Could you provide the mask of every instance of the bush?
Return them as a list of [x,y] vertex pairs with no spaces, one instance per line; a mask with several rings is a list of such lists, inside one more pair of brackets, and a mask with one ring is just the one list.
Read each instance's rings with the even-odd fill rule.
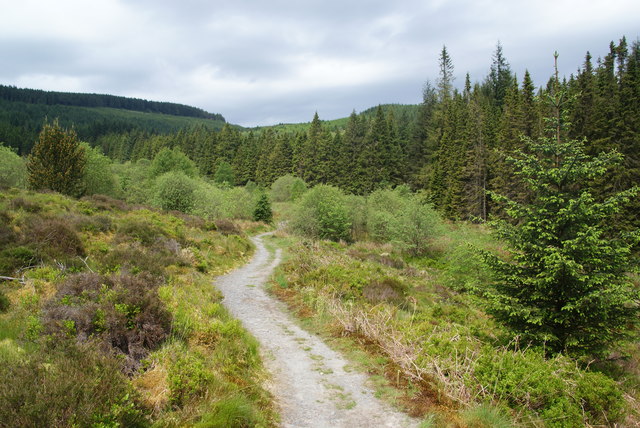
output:
[[504,349],[497,352],[493,349],[485,349],[477,362],[475,373],[475,379],[482,388],[493,396],[500,397],[513,409],[526,408],[538,414],[545,422],[547,427],[573,427],[614,423],[622,418],[624,407],[622,394],[614,381],[599,373],[585,372],[577,368],[574,363],[564,357],[558,357],[547,361],[540,351],[530,350],[515,352]]
[[157,153],[152,162],[149,170],[151,177],[158,177],[169,172],[179,172],[191,178],[195,177],[199,174],[197,168],[194,162],[190,159],[178,148],[171,149],[167,148],[163,148]]
[[84,256],[84,248],[81,240],[77,233],[61,218],[49,218],[32,217],[28,223],[28,232],[24,237],[25,242],[34,246],[38,255],[44,259],[51,259],[62,260],[78,256]]
[[33,250],[23,246],[19,246],[15,247],[4,248],[0,253],[0,274],[10,276],[17,270],[31,265],[36,261],[37,257]]
[[99,148],[93,148],[86,143],[80,143],[85,151],[86,161],[83,178],[84,190],[86,195],[100,194],[114,196],[116,195],[118,188],[115,176],[111,170],[111,160],[103,154]]
[[160,281],[148,274],[132,275],[103,276],[93,273],[81,273],[70,276],[62,285],[52,300],[46,304],[43,314],[45,332],[60,337],[76,337],[81,343],[92,337],[101,343],[104,350],[122,355],[122,370],[129,375],[133,373],[140,367],[140,361],[148,355],[149,351],[158,347],[168,336],[171,325],[171,316],[158,297],[157,291]]
[[135,393],[126,379],[120,372],[116,360],[99,352],[93,344],[76,345],[67,343],[63,346],[43,350],[9,363],[0,359],[0,425],[16,427],[109,426],[121,426],[136,427],[146,425],[145,417],[134,402]]
[[368,200],[368,206],[367,225],[371,238],[379,242],[391,242],[397,244],[405,251],[413,255],[423,255],[428,248],[428,244],[437,232],[440,223],[438,215],[431,207],[423,203],[414,195],[409,192],[407,188],[401,186],[393,190],[379,190],[372,193]]
[[296,208],[292,218],[291,225],[294,231],[308,237],[319,239],[327,239],[337,241],[351,241],[351,222],[346,205],[346,198],[340,189],[327,185],[317,185],[302,196]]
[[278,178],[271,186],[271,199],[275,202],[287,202],[296,200],[308,189],[305,183],[302,179],[290,175],[286,175]]
[[22,158],[9,148],[0,145],[0,188],[9,187],[26,188],[27,182],[27,173],[26,164],[23,158]]
[[195,201],[194,193],[196,189],[196,183],[182,172],[169,172],[156,179],[155,186],[155,194],[154,201],[156,205],[165,210],[174,210],[189,213],[193,210]]

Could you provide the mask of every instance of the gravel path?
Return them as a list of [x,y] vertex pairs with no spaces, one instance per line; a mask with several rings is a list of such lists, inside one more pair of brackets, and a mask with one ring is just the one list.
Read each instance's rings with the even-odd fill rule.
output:
[[217,279],[215,283],[225,296],[223,302],[230,311],[260,342],[265,365],[272,375],[272,381],[268,386],[279,404],[283,427],[368,427],[417,427],[417,422],[391,408],[374,397],[372,390],[366,386],[368,377],[354,371],[342,356],[329,348],[316,336],[308,333],[296,325],[286,311],[283,304],[266,294],[263,288],[274,269],[280,262],[280,249],[273,258],[265,248],[262,239],[267,233],[251,238],[256,246],[255,256],[247,265]]

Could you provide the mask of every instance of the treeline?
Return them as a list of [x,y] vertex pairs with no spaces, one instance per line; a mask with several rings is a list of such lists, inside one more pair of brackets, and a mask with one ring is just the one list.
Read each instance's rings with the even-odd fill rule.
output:
[[153,135],[172,134],[181,129],[198,124],[211,130],[222,128],[224,124],[223,119],[218,120],[154,113],[146,113],[128,110],[105,108],[83,107],[64,105],[33,104],[28,102],[7,100],[0,97],[0,142],[15,149],[23,156],[29,153],[46,119],[52,120],[57,118],[62,126],[66,128],[74,128],[78,135],[83,141],[94,142],[101,136],[112,134],[125,134],[131,132]]
[[[385,106],[358,115],[354,112],[341,129],[325,126],[316,114],[306,130],[285,131],[268,128],[256,131],[242,132],[227,125],[218,133],[197,126],[172,135],[150,136],[133,133],[104,136],[97,141],[107,155],[120,161],[150,159],[163,147],[178,147],[195,161],[203,174],[213,176],[221,163],[232,164],[236,184],[252,181],[267,186],[284,174],[293,174],[312,186],[320,183],[333,185],[353,194],[368,194],[376,189],[404,184],[426,193],[430,202],[449,219],[483,220],[500,208],[488,195],[490,190],[520,201],[527,197],[508,158],[524,147],[521,138],[535,138],[551,135],[544,118],[551,114],[545,103],[550,88],[536,88],[528,71],[520,80],[513,72],[498,43],[488,76],[481,82],[473,83],[467,74],[462,91],[453,85],[453,62],[445,46],[440,54],[440,75],[436,82],[425,84],[423,103],[416,109]],[[609,53],[594,64],[589,52],[578,72],[561,82],[562,89],[570,95],[566,108],[570,122],[562,125],[567,138],[586,139],[590,155],[614,149],[624,154],[624,162],[598,183],[583,183],[601,196],[629,187],[640,181],[640,77],[638,69],[640,51],[638,41],[629,46],[624,38],[617,44],[611,43]]]
[[198,108],[175,103],[150,101],[141,99],[110,95],[60,92],[18,88],[14,86],[8,86],[0,85],[0,99],[36,104],[77,106],[78,107],[102,107],[172,115],[209,119],[221,121],[226,121],[222,115],[210,113]]

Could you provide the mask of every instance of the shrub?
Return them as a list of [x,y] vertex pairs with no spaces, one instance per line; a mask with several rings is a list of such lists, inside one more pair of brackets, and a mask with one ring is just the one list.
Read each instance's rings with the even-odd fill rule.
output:
[[67,259],[73,257],[84,255],[84,250],[82,242],[77,233],[61,218],[48,218],[32,217],[28,223],[28,232],[24,237],[25,242],[34,246],[38,255],[44,259]]
[[160,281],[148,274],[132,275],[120,275],[107,277],[92,273],[81,273],[70,276],[62,285],[54,297],[45,307],[43,314],[45,331],[58,337],[75,336],[81,343],[91,337],[101,343],[103,349],[123,355],[123,365],[122,369],[125,373],[132,374],[139,368],[141,360],[166,339],[171,328],[171,317],[158,297],[157,291]]
[[540,351],[530,350],[515,352],[507,350],[497,351],[486,348],[476,363],[475,379],[486,391],[503,400],[512,408],[526,408],[538,414],[545,422],[547,427],[567,427],[614,423],[622,418],[624,407],[622,394],[614,381],[599,373],[585,372],[577,368],[574,363],[564,357],[557,357],[547,361]]
[[368,202],[367,226],[371,237],[378,242],[392,242],[398,245],[405,251],[413,255],[421,255],[426,251],[431,240],[437,232],[439,225],[439,218],[436,212],[429,206],[421,202],[416,195],[412,195],[403,185],[393,190],[386,189],[373,192],[370,196]]
[[86,163],[83,176],[84,191],[86,195],[101,194],[114,196],[118,189],[116,179],[111,169],[111,160],[103,154],[99,148],[93,148],[86,143],[80,143],[84,149],[86,158]]
[[18,269],[32,265],[37,258],[37,257],[33,250],[23,246],[19,246],[15,247],[10,247],[0,251],[0,274],[8,275],[9,276]]
[[302,196],[294,212],[291,224],[294,231],[308,237],[319,239],[327,239],[337,241],[351,241],[351,221],[346,206],[346,198],[340,189],[327,185],[317,185]]
[[196,189],[196,183],[182,172],[169,172],[156,179],[155,186],[154,201],[156,205],[165,210],[175,210],[187,213],[193,211],[195,200],[194,193]]
[[12,150],[10,148],[0,145],[0,188],[9,187],[26,188],[27,180],[27,173],[26,164],[23,158],[22,158]]
[[271,199],[275,202],[285,202],[294,201],[300,197],[307,189],[305,182],[300,178],[290,175],[286,175],[278,178],[271,186]]
[[182,407],[190,399],[196,398],[201,396],[207,391],[207,387],[213,378],[212,373],[207,370],[202,360],[191,354],[185,354],[178,357],[169,368],[168,379],[170,394],[170,402],[177,407]]
[[151,177],[158,177],[169,172],[180,172],[185,175],[192,178],[197,176],[198,172],[197,168],[194,162],[190,159],[178,148],[171,149],[167,148],[163,148],[157,153],[152,162],[149,170]]
[[0,313],[2,313],[6,312],[9,308],[11,303],[9,299],[0,288]]
[[135,393],[125,378],[118,369],[118,362],[113,358],[100,353],[92,343],[80,344],[65,343],[65,345],[33,353],[10,363],[0,360],[0,425],[17,427],[94,426],[124,426],[137,427],[146,425],[144,414],[139,410],[135,400]]
[[214,222],[217,231],[224,235],[241,235],[242,231],[237,224],[230,220],[225,219],[221,219]]

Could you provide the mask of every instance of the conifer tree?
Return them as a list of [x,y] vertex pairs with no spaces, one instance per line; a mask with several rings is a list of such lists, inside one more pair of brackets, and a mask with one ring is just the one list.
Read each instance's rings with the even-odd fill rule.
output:
[[566,99],[558,79],[557,73],[548,99],[553,115],[548,118],[548,135],[535,141],[524,137],[528,152],[520,151],[514,162],[519,175],[531,191],[532,202],[523,204],[492,193],[494,198],[506,205],[506,211],[515,222],[496,222],[498,233],[508,244],[512,253],[507,261],[485,252],[485,259],[493,272],[495,280],[491,287],[482,291],[488,300],[490,313],[525,339],[543,345],[552,353],[566,352],[575,355],[604,355],[610,347],[629,335],[638,315],[638,292],[633,289],[626,274],[629,264],[630,249],[634,240],[624,240],[613,228],[610,219],[620,208],[640,191],[637,187],[616,194],[606,199],[596,199],[585,186],[586,182],[605,173],[611,163],[620,160],[618,152],[604,152],[596,157],[586,155],[584,141],[564,139],[566,123],[563,113]]
[[82,185],[86,160],[83,147],[79,144],[75,131],[62,129],[56,119],[52,124],[45,123],[38,140],[35,144],[28,158],[27,166],[29,187],[38,190],[47,189],[73,196],[79,196],[83,193]]
[[262,193],[260,197],[257,202],[253,212],[253,217],[254,221],[261,221],[267,223],[271,223],[273,219],[273,215],[270,202],[266,193]]

